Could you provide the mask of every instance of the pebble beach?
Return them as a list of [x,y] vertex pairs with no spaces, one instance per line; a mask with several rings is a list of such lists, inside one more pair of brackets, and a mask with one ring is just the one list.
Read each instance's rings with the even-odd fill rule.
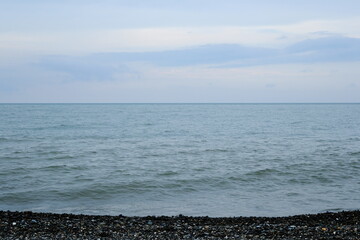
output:
[[7,239],[360,239],[360,211],[329,212],[325,213],[300,215],[285,217],[227,217],[223,218],[179,216],[149,216],[145,217],[111,216],[85,215],[63,214],[24,212],[0,211],[0,239]]

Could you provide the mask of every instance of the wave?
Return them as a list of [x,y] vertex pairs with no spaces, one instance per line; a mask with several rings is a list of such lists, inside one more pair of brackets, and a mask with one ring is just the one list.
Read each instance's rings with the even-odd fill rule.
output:
[[257,170],[246,173],[245,176],[254,176],[259,177],[271,175],[279,175],[285,173],[281,171],[276,169],[271,168],[267,168],[265,169]]
[[360,151],[355,151],[357,152],[349,152],[348,154],[351,156],[360,156]]
[[211,152],[217,153],[217,152],[221,153],[234,152],[234,150],[229,149],[225,149],[216,148],[212,149],[207,149],[203,151],[205,152],[209,152],[213,153]]
[[164,171],[157,174],[157,175],[161,177],[162,176],[174,176],[179,175],[179,172],[175,171]]

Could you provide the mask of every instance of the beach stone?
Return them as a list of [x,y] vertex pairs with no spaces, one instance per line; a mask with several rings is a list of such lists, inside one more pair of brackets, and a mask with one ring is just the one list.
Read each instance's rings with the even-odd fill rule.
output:
[[94,216],[63,214],[0,211],[0,239],[94,239],[216,239],[360,239],[358,230],[360,226],[360,211],[354,211],[301,215],[286,217],[267,218],[259,217],[242,217],[220,218],[176,216],[168,217],[164,216],[158,217],[154,216],[142,217],[108,216]]

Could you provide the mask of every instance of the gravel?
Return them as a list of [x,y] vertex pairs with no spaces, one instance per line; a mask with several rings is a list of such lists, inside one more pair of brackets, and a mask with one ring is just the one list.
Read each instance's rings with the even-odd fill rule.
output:
[[125,239],[360,239],[360,211],[329,212],[325,213],[284,217],[231,217],[221,218],[180,216],[151,216],[143,217],[109,216],[62,214],[23,212],[0,211],[0,239]]

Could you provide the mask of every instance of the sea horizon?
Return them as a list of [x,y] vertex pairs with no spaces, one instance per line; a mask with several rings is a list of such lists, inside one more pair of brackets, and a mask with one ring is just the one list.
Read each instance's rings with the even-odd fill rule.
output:
[[160,104],[158,105],[165,104],[200,104],[215,104],[222,105],[220,104],[229,105],[254,105],[259,104],[266,105],[287,104],[291,105],[302,104],[352,104],[360,104],[360,102],[0,102],[0,104],[95,104],[93,105],[100,104],[151,104]]

